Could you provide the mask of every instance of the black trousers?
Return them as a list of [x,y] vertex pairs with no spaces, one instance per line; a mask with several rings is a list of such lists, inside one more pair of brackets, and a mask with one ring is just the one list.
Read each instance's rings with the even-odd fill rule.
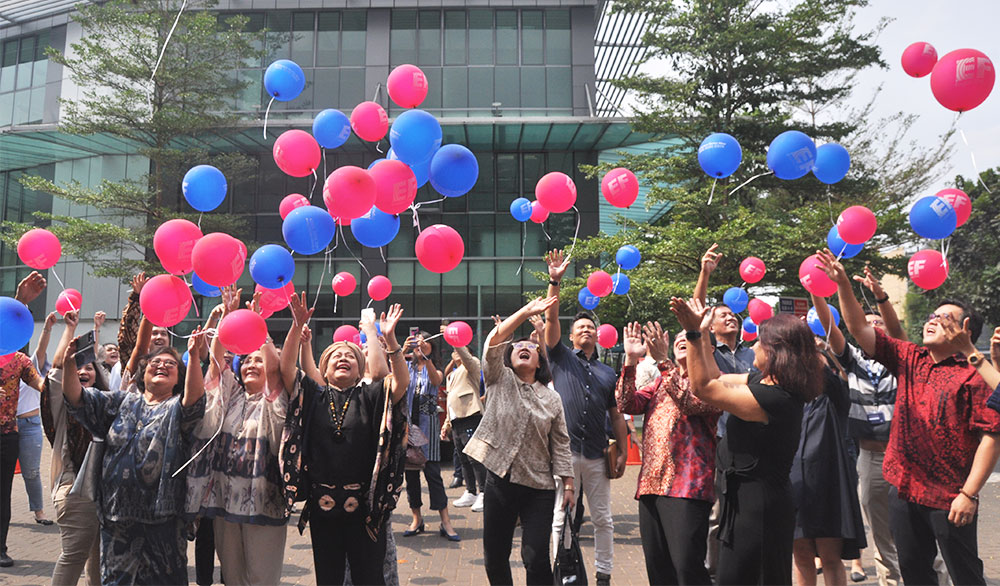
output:
[[199,520],[198,528],[195,537],[195,553],[196,581],[199,586],[211,586],[214,582],[215,554],[214,531],[213,518],[204,517]]
[[[424,465],[423,474],[427,482],[430,499],[430,510],[439,511],[447,508],[447,496],[441,476],[440,462],[428,460]],[[421,492],[420,470],[406,470],[404,474],[406,486],[407,501],[411,509],[420,509],[423,505]]]
[[11,517],[12,484],[19,452],[19,435],[16,431],[0,435],[0,552],[7,553],[7,538]]
[[517,520],[521,521],[522,535],[521,558],[526,570],[526,585],[551,585],[554,579],[549,554],[552,527],[555,490],[542,490],[513,483],[488,471],[484,495],[484,531],[483,542],[485,565],[488,579],[491,585],[509,585],[513,583],[510,562],[513,536]]
[[309,523],[317,585],[343,586],[345,577],[345,559],[350,563],[352,583],[362,585],[385,585],[385,580],[383,570],[386,548],[385,530],[380,532],[377,541],[373,541],[369,536],[364,526],[364,515],[359,512],[337,519],[329,519],[314,511],[310,511]]
[[777,485],[757,479],[732,476],[725,482],[727,486],[721,497],[720,536],[731,531],[730,542],[720,543],[716,582],[721,586],[755,584],[792,584],[792,555],[796,510],[788,483]]
[[649,583],[653,585],[710,585],[711,581],[705,562],[707,547],[708,524],[712,503],[700,500],[651,495],[642,495],[639,500],[639,527]]
[[452,425],[454,449],[461,463],[462,475],[468,492],[475,494],[484,489],[486,480],[486,469],[481,463],[469,457],[463,453],[464,447],[468,444],[475,432],[482,418],[479,414],[472,416],[453,420]]
[[952,581],[957,585],[986,585],[983,564],[978,555],[977,532],[978,513],[970,524],[958,528],[947,520],[949,511],[931,508],[913,503],[899,497],[897,488],[891,487],[889,498],[889,515],[890,529],[896,544],[901,575],[905,584],[933,585],[938,584],[937,575],[932,567],[939,547]]

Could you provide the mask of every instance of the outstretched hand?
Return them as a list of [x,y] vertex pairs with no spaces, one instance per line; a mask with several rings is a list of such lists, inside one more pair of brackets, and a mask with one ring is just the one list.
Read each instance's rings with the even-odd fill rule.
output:
[[967,316],[960,325],[955,321],[947,317],[937,319],[942,329],[947,342],[960,350],[967,356],[975,352],[976,350],[971,338],[971,332],[969,328],[970,320]]
[[221,289],[222,294],[223,316],[239,309],[242,289],[237,289],[235,285],[229,285]]
[[67,326],[72,328],[76,328],[79,322],[79,310],[72,310],[66,312],[63,317],[63,319]]
[[544,298],[538,297],[529,302],[523,307],[529,316],[541,314],[554,305],[558,304],[559,299],[556,295]]
[[669,333],[664,331],[658,320],[657,322],[648,322],[643,328],[643,335],[648,354],[658,363],[669,359]]
[[20,281],[16,289],[15,299],[26,305],[35,300],[45,288],[47,283],[45,278],[37,271],[32,271],[30,274]]
[[314,308],[307,308],[306,292],[302,291],[300,296],[293,293],[290,297],[290,305],[293,318],[295,324],[300,326],[306,324],[313,314]]
[[683,329],[687,331],[700,331],[703,318],[708,312],[708,308],[703,307],[700,313],[696,313],[694,304],[677,297],[672,297],[670,301],[670,309],[675,314]]
[[94,329],[100,329],[104,325],[106,318],[106,313],[103,311],[97,311],[94,316]]
[[830,279],[839,284],[845,284],[850,285],[850,280],[842,264],[832,252],[828,249],[824,249],[815,251],[820,261],[819,267],[825,272]]
[[144,286],[149,280],[144,271],[134,276],[131,281],[132,291],[137,294],[139,294]]
[[719,248],[717,243],[713,243],[701,258],[701,270],[707,274],[711,274],[717,267],[723,256],[723,254],[715,251]]
[[623,328],[623,341],[624,351],[627,357],[633,359],[636,363],[643,358],[646,353],[646,347],[643,342],[642,333],[642,328],[638,322],[626,323]]
[[853,278],[854,281],[861,283],[873,293],[877,300],[885,297],[885,293],[878,278],[876,278],[868,265],[864,265],[864,277],[856,275]]
[[566,272],[570,261],[569,257],[564,255],[564,252],[558,249],[554,249],[546,253],[544,259],[548,266],[548,272],[550,280],[558,282],[561,281]]
[[207,346],[207,331],[202,328],[202,326],[197,326],[188,339],[188,345],[189,360],[198,360]]
[[403,314],[403,307],[398,303],[390,305],[387,312],[383,312],[380,317],[380,326],[383,337],[395,336],[395,330]]

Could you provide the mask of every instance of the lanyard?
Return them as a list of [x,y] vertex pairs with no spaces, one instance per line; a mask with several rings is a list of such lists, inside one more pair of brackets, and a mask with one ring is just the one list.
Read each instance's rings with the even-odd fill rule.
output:
[[880,379],[876,377],[871,368],[869,361],[865,361],[865,367],[869,381],[873,388],[873,404],[877,407],[879,404],[879,389]]

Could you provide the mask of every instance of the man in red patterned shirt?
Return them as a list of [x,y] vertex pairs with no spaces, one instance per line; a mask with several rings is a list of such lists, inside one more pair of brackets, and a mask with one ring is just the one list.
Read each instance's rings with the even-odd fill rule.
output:
[[985,584],[982,562],[978,556],[976,531],[979,493],[1000,457],[1000,415],[985,404],[992,390],[983,377],[993,378],[996,372],[972,344],[982,330],[983,319],[959,301],[943,301],[923,326],[923,346],[897,340],[868,325],[844,268],[828,250],[819,254],[826,272],[838,285],[838,294],[847,327],[862,349],[898,378],[898,386],[893,425],[883,465],[884,476],[894,486],[890,495],[890,527],[897,546],[902,577],[906,584],[938,584],[933,564],[938,546],[954,584]]

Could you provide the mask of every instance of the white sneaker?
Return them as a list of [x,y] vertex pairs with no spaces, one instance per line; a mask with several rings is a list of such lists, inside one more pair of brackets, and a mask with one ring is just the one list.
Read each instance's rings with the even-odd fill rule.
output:
[[475,503],[472,506],[470,510],[477,513],[482,512],[484,508],[484,492],[479,492],[475,499]]
[[457,508],[469,507],[473,505],[473,503],[477,502],[477,496],[467,491],[465,491],[463,495],[459,498],[453,502],[453,506]]

